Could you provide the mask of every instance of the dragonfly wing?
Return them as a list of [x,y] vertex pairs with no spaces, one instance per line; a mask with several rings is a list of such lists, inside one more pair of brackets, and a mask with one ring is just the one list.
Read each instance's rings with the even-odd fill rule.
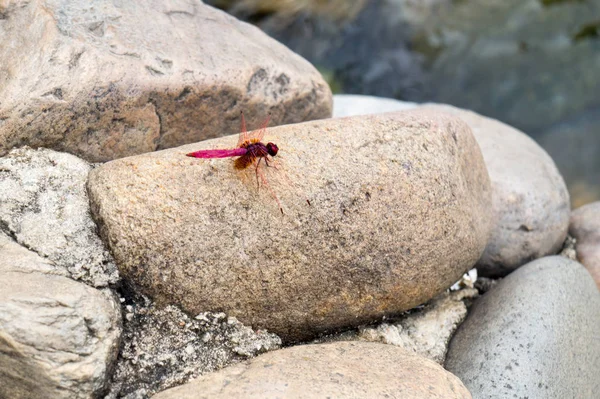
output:
[[265,134],[267,126],[268,126],[270,119],[270,113],[262,125],[260,129],[251,132],[249,139],[253,142],[261,142]]
[[238,141],[237,147],[240,147],[243,143],[247,142],[251,139],[250,138],[247,131],[245,119],[244,115],[242,110],[241,115],[241,128]]

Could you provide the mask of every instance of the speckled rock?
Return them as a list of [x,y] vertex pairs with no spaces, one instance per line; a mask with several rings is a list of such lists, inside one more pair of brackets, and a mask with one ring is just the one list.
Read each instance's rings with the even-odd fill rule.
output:
[[65,268],[73,279],[79,280],[96,287],[103,287],[117,282],[119,277],[116,265],[97,234],[97,228],[90,215],[90,207],[85,185],[91,166],[86,162],[72,155],[45,149],[34,150],[24,147],[10,152],[7,156],[0,158],[0,228],[22,245],[51,261],[55,266]]
[[445,105],[426,105],[436,110],[453,113],[461,118],[470,126],[483,154],[492,184],[493,213],[495,222],[489,242],[477,266],[480,275],[492,277],[503,276],[531,260],[548,255],[556,254],[561,249],[568,231],[570,212],[569,194],[563,179],[552,160],[543,149],[525,134],[496,120],[484,117],[473,112]]
[[265,354],[246,363],[227,368],[219,372],[206,375],[188,384],[159,393],[154,399],[242,399],[273,399],[277,398],[296,399],[329,398],[333,399],[384,398],[422,398],[467,399],[471,396],[460,380],[434,362],[394,346],[374,343],[354,342],[341,342],[325,344],[297,346]]
[[490,184],[482,157],[468,126],[455,117],[416,111],[376,116],[323,120],[268,129],[267,139],[280,145],[281,168],[264,168],[272,189],[280,198],[286,215],[282,215],[267,189],[257,190],[254,170],[236,171],[228,159],[201,160],[184,157],[190,150],[235,146],[235,136],[111,162],[92,171],[88,185],[92,206],[102,234],[111,247],[123,275],[139,290],[163,303],[177,304],[192,315],[204,311],[223,311],[250,326],[268,329],[289,340],[302,339],[340,327],[364,324],[428,301],[455,282],[479,257],[487,241],[489,229]]
[[64,276],[65,271],[14,242],[6,235],[0,232],[0,397],[13,399],[32,398],[50,398],[63,399],[96,398],[104,392],[117,356],[120,333],[120,309],[109,290],[100,291]]
[[572,213],[570,223],[569,232],[576,240],[576,250],[578,259],[588,270],[594,279],[600,290],[600,202],[595,202],[579,208]]
[[117,366],[110,385],[111,389],[105,399],[128,397],[148,397],[159,391],[187,382],[188,380],[280,347],[282,341],[278,336],[262,331],[254,331],[233,318],[229,318],[223,313],[217,314],[203,313],[191,318],[175,306],[168,306],[162,309],[151,303],[126,306],[123,342]]
[[331,115],[331,92],[319,73],[312,65],[256,28],[202,3],[176,0],[110,1],[19,0],[0,3],[0,36],[3,44],[0,49],[0,156],[17,146],[47,147],[76,154],[89,161],[104,161],[234,133],[238,128],[238,115],[242,109],[251,118],[271,112],[273,124],[291,123],[327,117]]
[[[529,261],[543,256],[556,254],[561,248],[567,234],[570,212],[569,195],[563,179],[552,160],[543,149],[525,134],[499,121],[482,116],[470,111],[440,104],[423,104],[424,107],[457,115],[470,126],[483,154],[493,187],[493,210],[495,223],[489,243],[478,264],[479,273],[483,276],[500,277]],[[379,113],[394,109],[407,109],[416,107],[418,104],[377,97],[334,95],[334,116]]]
[[581,264],[559,256],[541,258],[523,266],[499,282],[496,286],[475,302],[466,320],[459,328],[451,342],[446,361],[446,368],[459,377],[476,398],[595,398],[600,390],[600,342],[598,335],[600,324],[600,293],[589,274]]

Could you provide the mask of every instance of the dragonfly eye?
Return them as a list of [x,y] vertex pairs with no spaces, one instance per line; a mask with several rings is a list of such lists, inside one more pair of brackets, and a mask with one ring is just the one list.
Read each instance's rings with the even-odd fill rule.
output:
[[274,156],[278,153],[278,146],[275,144],[270,142],[268,143],[267,143],[266,147],[269,154],[269,155]]

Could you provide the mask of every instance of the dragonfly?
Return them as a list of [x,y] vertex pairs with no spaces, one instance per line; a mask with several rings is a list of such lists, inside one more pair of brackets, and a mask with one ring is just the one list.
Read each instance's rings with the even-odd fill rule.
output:
[[217,149],[201,150],[185,154],[189,157],[200,158],[204,159],[237,157],[234,162],[234,167],[239,170],[246,169],[253,165],[256,175],[258,188],[260,188],[260,181],[267,188],[277,203],[282,214],[284,214],[283,208],[278,197],[268,184],[265,174],[260,167],[262,161],[267,167],[274,166],[277,168],[273,162],[273,158],[278,154],[279,150],[278,146],[270,141],[265,145],[262,141],[270,119],[270,114],[266,119],[260,129],[251,132],[247,132],[246,123],[243,112],[241,112],[241,130],[238,141],[237,147],[233,149]]

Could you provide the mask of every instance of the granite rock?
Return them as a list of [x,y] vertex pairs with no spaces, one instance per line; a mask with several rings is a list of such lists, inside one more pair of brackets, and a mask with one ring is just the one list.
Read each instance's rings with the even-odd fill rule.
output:
[[488,245],[477,265],[479,274],[488,277],[501,277],[533,259],[558,253],[561,249],[567,235],[570,215],[570,204],[569,195],[564,181],[553,161],[543,149],[524,133],[498,121],[469,111],[445,105],[426,105],[439,111],[452,113],[464,120],[471,128],[480,147],[487,167],[492,185],[492,210],[494,217],[494,225]]
[[49,260],[57,267],[61,267],[68,271],[70,277],[96,287],[103,287],[117,282],[119,278],[117,268],[111,256],[97,234],[97,228],[91,217],[86,185],[88,174],[92,167],[86,162],[72,155],[45,149],[34,150],[24,147],[11,151],[7,156],[0,158],[0,230],[8,234],[20,244]]
[[417,107],[418,103],[405,102],[390,98],[360,95],[338,94],[333,96],[333,117],[341,117],[362,115],[375,114],[387,112],[401,111]]
[[188,380],[280,347],[281,339],[275,335],[262,331],[254,331],[233,318],[228,317],[224,314],[203,313],[190,317],[174,306],[160,308],[147,300],[139,303],[125,306],[125,318],[122,344],[116,370],[111,381],[109,394],[105,399],[128,397],[148,397],[159,391],[188,382]]
[[273,191],[279,196],[285,212],[282,216],[268,189],[257,190],[254,170],[235,170],[228,159],[201,160],[184,157],[192,150],[233,146],[235,138],[231,137],[110,162],[92,171],[88,185],[94,214],[123,274],[137,289],[162,303],[178,304],[191,315],[206,311],[223,311],[250,326],[267,329],[288,340],[305,339],[319,333],[378,320],[384,315],[401,312],[431,299],[454,283],[480,256],[486,244],[490,227],[489,208],[491,203],[489,178],[479,149],[467,125],[455,117],[420,111],[373,116],[325,120],[268,129],[266,139],[280,145],[280,168],[263,168]]
[[357,341],[376,342],[398,346],[402,348],[443,365],[449,342],[455,331],[467,316],[467,307],[478,294],[477,290],[471,288],[461,289],[461,290],[443,293],[426,304],[410,310],[399,316],[391,318],[387,318],[379,324],[375,325],[362,326],[358,328],[317,338],[313,343],[348,341]]
[[331,91],[317,70],[305,60],[254,27],[200,2],[174,0],[110,1],[19,0],[0,3],[0,34],[3,44],[0,49],[0,155],[6,154],[11,148],[25,145],[50,148],[75,154],[89,161],[98,162],[175,146],[233,133],[238,129],[238,117],[241,109],[251,118],[271,112],[273,124],[284,124],[328,117],[331,113]]
[[[569,194],[563,179],[552,160],[544,150],[525,134],[496,120],[465,110],[442,104],[425,104],[421,106],[440,112],[450,113],[460,117],[469,125],[481,149],[492,183],[492,188],[494,225],[491,237],[484,253],[478,263],[478,270],[481,276],[501,277],[528,261],[544,256],[556,254],[560,250],[567,235],[570,212]],[[391,99],[354,95],[334,95],[334,115],[338,116],[376,113],[413,108],[420,105]]]

